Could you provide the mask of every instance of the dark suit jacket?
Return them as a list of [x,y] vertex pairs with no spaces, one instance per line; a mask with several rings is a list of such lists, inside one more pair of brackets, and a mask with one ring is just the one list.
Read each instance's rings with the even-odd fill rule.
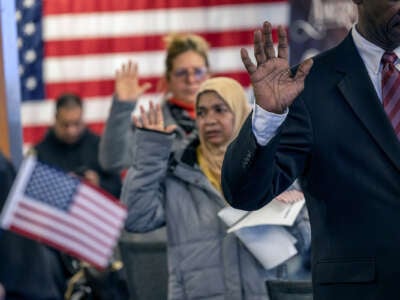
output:
[[275,137],[264,147],[257,145],[251,127],[251,116],[245,123],[238,137],[230,146],[226,154],[222,171],[222,187],[227,200],[235,207],[250,210],[256,209],[264,205],[276,195],[285,190],[296,177],[300,178],[310,216],[312,232],[312,259],[314,300],[345,299],[400,299],[400,144],[376,94],[366,69],[350,35],[339,45],[316,58],[302,93],[290,107],[288,116]]

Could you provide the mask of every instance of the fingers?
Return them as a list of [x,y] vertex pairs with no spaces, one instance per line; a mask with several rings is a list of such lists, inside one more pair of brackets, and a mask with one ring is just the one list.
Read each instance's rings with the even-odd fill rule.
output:
[[133,121],[136,126],[140,128],[145,128],[160,131],[166,131],[166,128],[164,128],[164,120],[162,112],[161,106],[159,103],[155,104],[151,100],[149,103],[149,108],[147,112],[144,107],[140,104],[139,110],[140,114],[140,118],[133,116]]
[[148,117],[150,125],[153,126],[157,127],[161,129],[164,129],[164,122],[160,104],[159,103],[155,104],[154,104],[152,100],[151,102],[150,100],[149,105]]
[[264,52],[263,41],[262,34],[260,30],[256,30],[254,33],[254,56],[256,59],[258,65],[265,63],[267,58]]
[[272,26],[269,22],[265,21],[263,25],[263,39],[264,49],[265,55],[267,59],[275,58],[275,52],[272,35]]
[[284,203],[288,203],[290,202],[286,202],[288,201],[284,198],[280,196],[277,196],[276,199]]
[[149,104],[149,108],[148,115],[149,123],[152,125],[156,125],[157,123],[157,116],[156,114],[154,105],[152,101],[150,101]]
[[312,59],[307,59],[307,60],[303,62],[300,64],[294,77],[294,81],[297,89],[297,93],[299,93],[304,89],[305,79],[309,72],[313,64],[313,63]]
[[288,45],[287,34],[285,30],[282,26],[278,26],[278,56],[279,58],[288,59],[289,55]]
[[296,190],[288,190],[290,191],[286,191],[277,196],[276,199],[282,202],[290,204],[301,200],[305,198],[304,197],[303,193]]
[[134,63],[130,60],[128,64],[128,73],[131,75],[136,75],[138,72],[138,64],[136,63]]
[[295,75],[294,80],[297,81],[304,83],[304,81],[310,70],[313,64],[313,60],[311,58],[306,60],[300,64]]
[[171,133],[176,130],[177,126],[178,125],[172,124],[170,125],[168,125],[165,129],[165,130],[167,133]]
[[161,107],[161,106],[158,102],[156,105],[156,117],[157,121],[161,124],[162,128],[164,125],[164,121],[162,112]]
[[147,112],[146,112],[144,107],[142,106],[144,105],[140,105],[139,109],[140,113],[141,124],[143,128],[149,128],[149,120]]
[[140,90],[138,94],[140,96],[145,93],[145,92],[151,88],[152,84],[150,83],[144,83],[141,87],[140,85]]
[[136,116],[134,116],[132,117],[134,125],[138,128],[143,128],[143,125],[141,119]]
[[123,70],[124,70],[123,74],[126,76],[136,76],[136,75],[138,71],[138,67],[137,63],[136,63],[131,60],[130,59],[126,65],[123,65]]
[[253,63],[250,58],[246,49],[242,48],[240,52],[242,61],[247,71],[250,75],[254,73],[257,69],[256,65],[254,64]]
[[120,68],[116,70],[116,77],[129,76],[136,76],[138,72],[138,65],[137,63],[132,61],[133,60],[130,60],[126,63],[122,64]]
[[[263,24],[262,30],[256,30],[254,33],[254,55],[258,66],[267,62],[267,61],[276,57],[273,40],[272,33],[272,24],[266,21]],[[288,45],[286,32],[282,26],[279,26],[278,29],[279,34],[278,57],[286,59],[288,58]],[[241,52],[241,57],[244,64],[249,74],[256,72],[256,67],[252,63],[250,59],[246,50],[242,49]]]
[[119,100],[126,101],[135,101],[152,87],[151,83],[147,82],[141,85],[139,82],[138,64],[130,59],[127,63],[122,64],[116,72],[115,77],[115,92]]

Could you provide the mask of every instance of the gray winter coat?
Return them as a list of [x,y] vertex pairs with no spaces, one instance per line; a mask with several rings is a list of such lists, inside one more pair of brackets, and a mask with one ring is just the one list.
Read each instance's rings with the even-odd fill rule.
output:
[[[215,300],[230,299],[263,300],[268,299],[264,282],[268,278],[287,277],[288,266],[283,264],[272,270],[267,271],[258,263],[233,234],[226,234],[227,229],[216,213],[227,205],[220,193],[213,187],[197,165],[196,152],[196,143],[190,145],[179,154],[170,157],[174,136],[147,130],[136,130],[135,158],[132,167],[128,172],[122,191],[122,199],[128,206],[129,212],[125,228],[131,232],[146,232],[167,224],[167,231],[169,282],[169,299],[206,299]],[[297,229],[299,234],[293,233],[304,249],[309,247],[309,226],[307,220],[301,220],[302,225],[306,224],[305,231]]]

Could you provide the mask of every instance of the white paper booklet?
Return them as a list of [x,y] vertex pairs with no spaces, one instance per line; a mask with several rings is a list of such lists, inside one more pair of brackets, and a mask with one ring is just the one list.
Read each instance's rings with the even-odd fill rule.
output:
[[296,240],[284,227],[273,225],[261,225],[259,226],[242,228],[234,232],[242,242],[259,262],[263,265],[266,270],[271,269],[281,264],[296,254],[297,254],[297,250],[295,246]]
[[[227,233],[234,232],[250,251],[266,269],[272,269],[298,253],[295,246],[296,240],[284,227],[279,225],[291,226],[305,203],[304,198],[301,192],[289,193],[286,192],[280,195],[286,202],[275,199],[259,210],[250,212],[229,207],[223,208],[218,214],[228,227]],[[303,198],[298,199],[299,195]]]
[[[286,203],[276,199],[273,200],[259,210],[249,212],[235,209],[231,207],[227,207],[220,211],[219,215],[230,228],[229,228],[228,232],[232,232],[241,228],[262,225],[279,225],[292,226],[297,216],[305,203],[304,197],[302,199],[292,203]],[[234,216],[238,216],[235,220]]]

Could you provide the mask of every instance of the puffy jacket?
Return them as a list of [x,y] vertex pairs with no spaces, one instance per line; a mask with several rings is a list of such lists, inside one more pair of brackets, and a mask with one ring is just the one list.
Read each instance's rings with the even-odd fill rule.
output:
[[[146,232],[167,224],[168,263],[169,277],[169,299],[211,299],[215,300],[230,299],[268,300],[264,281],[269,278],[287,277],[287,267],[281,265],[274,269],[266,271],[252,256],[233,234],[226,234],[227,228],[216,214],[227,204],[222,196],[211,184],[197,165],[196,152],[197,141],[193,142],[183,151],[174,155],[170,155],[175,135],[140,129],[136,131],[136,146],[134,164],[129,170],[123,186],[122,199],[128,206],[129,212],[126,224],[126,230],[136,232]],[[305,247],[309,246],[309,231],[296,236]],[[302,236],[306,236],[305,241]]]

